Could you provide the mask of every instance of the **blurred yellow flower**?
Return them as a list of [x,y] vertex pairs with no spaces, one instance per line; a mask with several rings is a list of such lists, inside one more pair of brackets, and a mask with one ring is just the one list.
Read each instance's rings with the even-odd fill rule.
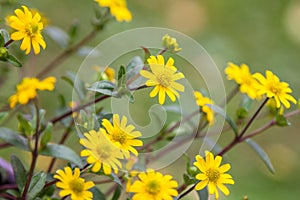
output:
[[261,83],[257,86],[259,96],[260,95],[265,95],[269,98],[274,98],[276,105],[277,108],[280,108],[281,104],[282,103],[286,108],[290,108],[290,101],[295,104],[297,103],[296,99],[288,93],[292,93],[292,91],[288,83],[284,82],[280,82],[280,79],[270,71],[268,69],[266,72],[266,77],[259,73],[255,73],[253,76]]
[[123,116],[121,120],[118,114],[114,114],[113,117],[113,123],[106,119],[103,119],[102,124],[105,129],[106,129],[108,136],[108,137],[112,143],[116,145],[123,153],[125,158],[129,158],[130,156],[130,152],[132,152],[135,156],[139,156],[137,151],[134,147],[143,145],[143,143],[141,140],[137,139],[136,138],[141,136],[142,134],[138,131],[134,131],[135,127],[132,125],[128,125],[127,127],[127,117]]
[[176,53],[182,50],[182,48],[179,48],[179,46],[176,40],[176,38],[171,37],[167,34],[163,36],[162,41],[162,46],[166,48],[170,51]]
[[178,193],[176,189],[178,187],[178,183],[174,180],[172,176],[168,175],[164,175],[159,172],[155,172],[154,170],[147,170],[147,172],[142,172],[138,174],[138,176],[139,180],[136,180],[132,185],[128,185],[129,188],[126,191],[135,193],[132,197],[132,200],[170,200],[178,195]]
[[118,172],[118,168],[119,168],[123,167],[119,159],[123,159],[123,155],[119,148],[118,148],[106,137],[107,133],[104,129],[100,128],[99,131],[92,130],[87,133],[84,134],[85,138],[80,139],[80,144],[87,148],[87,149],[82,150],[80,154],[82,156],[86,156],[87,158],[87,163],[92,164],[94,166],[90,169],[94,172],[98,172],[102,168],[105,174],[107,175],[111,174],[112,168],[116,174]]
[[141,70],[140,73],[142,76],[148,79],[150,79],[145,82],[146,86],[154,86],[154,89],[150,92],[150,97],[155,97],[158,93],[159,103],[159,104],[163,104],[165,101],[165,99],[166,93],[173,102],[176,100],[176,97],[179,98],[179,93],[176,91],[184,92],[184,86],[174,81],[176,81],[181,79],[185,77],[184,76],[183,73],[177,72],[177,68],[174,66],[174,62],[173,58],[169,58],[166,64],[164,62],[164,57],[160,55],[156,56],[158,57],[152,56],[147,60],[149,64],[151,71],[151,72],[145,70]]
[[126,0],[94,0],[102,7],[109,7],[111,15],[115,17],[117,21],[121,22],[123,21],[127,21],[127,22],[132,20],[132,16],[130,11],[128,10]]
[[39,79],[35,78],[29,78],[27,77],[23,79],[21,83],[16,86],[17,90],[17,92],[9,98],[10,107],[13,108],[15,107],[17,103],[19,103],[23,105],[27,104],[29,100],[34,99],[37,95],[37,90],[47,90],[51,91],[54,89],[54,85],[56,81],[56,77],[49,77],[41,81]]
[[70,195],[71,199],[74,200],[92,200],[93,196],[92,192],[88,191],[88,190],[94,186],[94,183],[91,181],[85,182],[85,180],[84,179],[80,177],[80,172],[79,168],[75,168],[73,173],[71,168],[69,167],[65,167],[64,170],[59,169],[54,176],[54,178],[58,179],[58,182],[56,184],[57,187],[63,189],[59,192],[59,196],[64,197]]
[[196,175],[196,179],[200,180],[201,181],[197,183],[195,187],[196,190],[201,190],[206,186],[208,186],[208,190],[209,194],[215,194],[216,199],[220,198],[219,197],[219,194],[218,189],[220,189],[225,195],[229,195],[229,193],[230,193],[228,189],[224,184],[234,184],[234,181],[230,175],[226,173],[231,167],[230,164],[225,164],[220,166],[222,160],[222,156],[216,156],[215,159],[213,154],[207,151],[206,150],[205,155],[206,155],[205,160],[199,155],[195,156],[196,162],[195,160],[194,165],[202,172]]
[[210,99],[207,97],[203,96],[200,92],[196,91],[194,91],[194,95],[196,99],[196,104],[201,107],[201,111],[204,113],[207,120],[210,125],[213,124],[214,120],[214,113],[212,109],[208,106],[206,105],[209,104],[214,104],[214,102]]
[[35,54],[39,54],[40,52],[40,46],[44,49],[46,48],[46,44],[41,33],[43,29],[43,24],[41,21],[41,17],[39,13],[37,12],[33,15],[31,11],[25,6],[22,6],[22,7],[24,11],[20,9],[16,9],[15,12],[16,15],[12,15],[7,18],[7,22],[10,27],[16,30],[16,31],[11,34],[11,39],[14,40],[22,40],[22,42],[20,48],[21,50],[25,51],[26,54],[29,54],[31,50],[31,46],[32,46]]
[[245,64],[241,64],[241,66],[240,67],[230,62],[229,61],[227,68],[226,67],[225,72],[227,75],[227,79],[230,80],[234,80],[239,86],[240,92],[247,94],[249,97],[253,99],[258,98],[260,97],[257,92],[256,85],[258,84],[254,77],[252,75],[249,70],[249,67]]

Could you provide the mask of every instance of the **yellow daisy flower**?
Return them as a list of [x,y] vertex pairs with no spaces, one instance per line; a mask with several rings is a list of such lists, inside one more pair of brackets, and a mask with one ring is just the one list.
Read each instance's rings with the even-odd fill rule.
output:
[[196,91],[194,91],[194,97],[195,95],[197,105],[201,107],[201,111],[205,114],[207,120],[210,125],[213,124],[214,120],[214,113],[212,109],[208,106],[206,105],[209,104],[214,104],[214,102],[210,99],[208,97],[204,97],[200,92]]
[[92,192],[88,191],[88,190],[94,186],[94,183],[91,181],[85,182],[85,180],[84,179],[80,177],[80,172],[79,168],[75,168],[73,173],[71,168],[69,167],[65,167],[64,170],[57,170],[56,175],[55,173],[54,178],[58,179],[58,181],[56,184],[57,187],[63,189],[59,192],[59,196],[64,197],[70,195],[71,199],[74,200],[92,200],[93,196]]
[[134,131],[135,127],[132,125],[128,125],[127,127],[127,117],[123,116],[121,120],[118,114],[114,114],[113,117],[113,123],[106,119],[103,119],[102,124],[103,126],[106,130],[108,134],[108,137],[112,143],[116,145],[123,153],[126,159],[130,157],[130,153],[131,151],[134,155],[138,156],[138,152],[137,151],[134,147],[143,145],[142,141],[137,139],[136,138],[141,136],[142,134],[138,131]]
[[82,150],[80,154],[82,156],[86,156],[87,158],[87,163],[92,164],[94,164],[92,168],[90,169],[94,172],[98,172],[102,168],[105,174],[107,175],[111,174],[112,169],[113,167],[114,172],[118,174],[118,168],[121,168],[122,166],[121,162],[118,160],[123,158],[123,155],[119,148],[118,148],[111,142],[109,140],[106,136],[107,133],[104,129],[100,128],[97,132],[93,130],[89,131],[90,132],[84,134],[85,138],[80,139],[80,144],[87,148],[87,149]]
[[56,81],[56,77],[49,77],[41,81],[39,79],[35,78],[29,78],[27,77],[23,79],[21,83],[16,86],[17,90],[16,94],[12,95],[8,100],[10,104],[10,107],[13,108],[15,107],[17,103],[19,103],[23,105],[27,104],[29,100],[34,99],[37,95],[37,90],[47,90],[51,91],[54,90],[54,86]]
[[129,185],[129,189],[126,190],[135,194],[132,196],[132,200],[172,200],[172,198],[178,195],[178,193],[176,189],[178,187],[178,183],[174,180],[172,176],[168,175],[164,175],[158,172],[156,172],[152,170],[147,170],[147,172],[143,172],[138,174],[138,176],[139,180],[137,180],[131,185]]
[[44,49],[46,48],[46,44],[41,33],[41,32],[43,28],[43,24],[41,21],[41,17],[39,13],[37,12],[33,15],[31,11],[30,12],[26,6],[22,6],[22,7],[24,11],[20,9],[16,9],[15,12],[16,15],[9,16],[7,20],[8,24],[11,28],[15,29],[16,31],[11,34],[11,39],[14,40],[22,40],[21,44],[20,49],[25,51],[26,54],[29,54],[31,50],[31,46],[32,46],[35,54],[39,54],[40,52],[40,46]]
[[261,84],[257,85],[258,93],[260,95],[265,95],[269,98],[274,98],[276,105],[277,108],[280,108],[281,104],[282,103],[286,108],[290,108],[290,101],[295,104],[297,103],[296,99],[288,93],[292,93],[292,91],[288,83],[284,82],[280,82],[280,79],[274,74],[271,71],[267,70],[266,73],[266,77],[259,73],[257,73],[253,75],[260,83]]
[[159,104],[161,104],[162,105],[165,101],[165,99],[166,93],[173,102],[176,100],[176,97],[179,98],[179,93],[176,91],[184,92],[184,86],[174,81],[184,78],[184,77],[183,73],[177,72],[177,68],[174,66],[174,62],[173,58],[169,58],[166,64],[164,62],[164,57],[160,55],[156,56],[158,57],[152,56],[147,60],[151,69],[152,73],[148,71],[144,70],[141,70],[140,73],[142,76],[148,79],[150,79],[145,82],[146,86],[154,86],[154,89],[150,92],[150,97],[155,97],[158,93],[159,100]]
[[249,70],[249,67],[245,64],[241,64],[241,66],[240,67],[230,62],[225,70],[225,72],[227,75],[227,79],[230,80],[234,80],[240,87],[240,92],[247,94],[249,97],[253,99],[258,98],[260,97],[257,92],[256,85],[258,84],[254,77],[252,75]]
[[231,176],[231,175],[224,173],[226,172],[231,168],[230,164],[225,164],[220,166],[222,160],[222,156],[216,156],[215,159],[213,154],[207,151],[205,152],[206,156],[205,160],[199,155],[195,156],[196,162],[193,164],[202,172],[196,175],[196,179],[200,180],[200,182],[196,184],[195,189],[197,190],[201,190],[206,186],[208,186],[208,190],[209,194],[215,194],[216,199],[218,199],[219,197],[218,187],[226,196],[230,193],[228,189],[224,184],[234,184],[234,182]]
[[99,6],[104,7],[109,7],[111,15],[115,17],[117,21],[121,22],[123,21],[127,21],[127,22],[132,20],[132,16],[130,11],[128,10],[126,0],[96,0],[94,1],[98,2]]

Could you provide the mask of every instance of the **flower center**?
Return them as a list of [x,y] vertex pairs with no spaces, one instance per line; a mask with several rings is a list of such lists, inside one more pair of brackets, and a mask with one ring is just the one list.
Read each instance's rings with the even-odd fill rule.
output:
[[32,36],[36,34],[37,34],[38,30],[38,24],[28,23],[30,24],[26,24],[25,29],[26,33],[30,36]]
[[209,181],[216,183],[220,176],[220,172],[218,170],[214,169],[208,169],[206,172],[206,176],[208,177]]
[[165,87],[169,87],[171,83],[172,79],[172,78],[171,74],[166,71],[163,71],[165,72],[157,76],[157,79],[160,84],[161,85]]
[[69,182],[69,186],[72,191],[77,194],[80,194],[84,189],[84,182],[80,179],[73,179],[73,180]]
[[154,195],[155,195],[160,192],[161,188],[160,184],[155,180],[151,180],[153,181],[149,181],[146,185],[146,191],[151,194]]
[[112,139],[117,142],[119,142],[122,146],[122,144],[126,143],[127,140],[126,133],[119,128],[118,130],[113,133],[115,134],[112,134]]
[[104,146],[98,147],[96,150],[97,153],[100,159],[103,160],[101,159],[105,160],[110,157],[111,153],[111,149],[110,146],[106,145]]

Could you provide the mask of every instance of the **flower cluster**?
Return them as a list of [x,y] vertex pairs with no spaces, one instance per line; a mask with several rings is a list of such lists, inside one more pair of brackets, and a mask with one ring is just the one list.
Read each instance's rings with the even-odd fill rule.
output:
[[202,112],[204,113],[207,120],[210,125],[213,124],[214,120],[214,114],[213,110],[209,107],[210,104],[214,104],[214,102],[210,99],[207,97],[203,96],[200,92],[196,91],[194,93],[194,97],[195,95],[197,105],[200,106]]
[[28,78],[28,77],[23,79],[21,83],[16,86],[17,90],[16,94],[12,95],[9,99],[10,107],[13,108],[15,107],[17,103],[24,105],[28,103],[29,100],[34,99],[37,95],[37,91],[39,90],[43,91],[44,90],[52,91],[54,89],[54,85],[56,81],[56,77],[49,77],[41,81],[39,79],[35,78]]

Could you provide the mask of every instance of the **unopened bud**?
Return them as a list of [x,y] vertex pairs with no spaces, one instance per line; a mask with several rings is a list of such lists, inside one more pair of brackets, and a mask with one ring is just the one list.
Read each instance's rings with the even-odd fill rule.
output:
[[9,56],[7,49],[4,47],[0,47],[0,60],[3,61],[7,61],[7,60]]

